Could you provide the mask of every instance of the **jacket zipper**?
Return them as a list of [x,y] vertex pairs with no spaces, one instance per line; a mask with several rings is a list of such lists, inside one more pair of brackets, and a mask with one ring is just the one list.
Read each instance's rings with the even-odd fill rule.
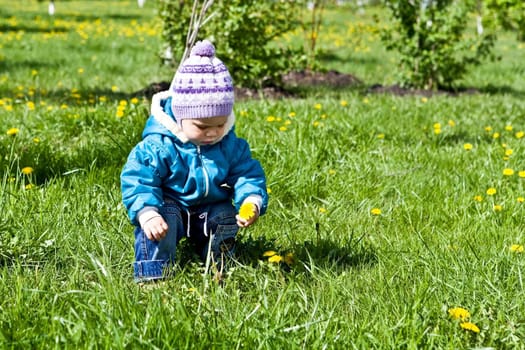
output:
[[197,146],[197,151],[201,164],[203,170],[204,180],[205,190],[204,197],[207,197],[209,192],[209,178],[208,173],[204,164],[201,153],[200,146]]

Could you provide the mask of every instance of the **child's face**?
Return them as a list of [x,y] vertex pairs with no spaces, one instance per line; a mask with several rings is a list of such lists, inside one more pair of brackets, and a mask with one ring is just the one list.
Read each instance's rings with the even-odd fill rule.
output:
[[183,119],[181,122],[181,128],[190,141],[195,144],[200,145],[212,144],[213,143],[223,136],[224,130],[228,117],[226,116],[220,116],[218,117],[214,117],[202,119]]

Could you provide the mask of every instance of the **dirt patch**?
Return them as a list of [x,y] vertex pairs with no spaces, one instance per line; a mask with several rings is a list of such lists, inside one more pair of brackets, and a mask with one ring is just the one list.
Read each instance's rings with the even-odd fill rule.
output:
[[[317,72],[306,70],[287,73],[282,78],[283,86],[270,86],[259,89],[243,88],[235,87],[235,96],[237,100],[254,99],[270,99],[299,98],[294,91],[300,88],[304,88],[320,86],[337,89],[341,89],[358,86],[363,86],[363,82],[353,75],[339,72],[333,70],[325,72]],[[456,96],[462,94],[476,94],[478,91],[474,89],[462,89],[455,91],[437,90],[439,91],[406,88],[399,85],[384,86],[379,84],[374,84],[365,91],[370,94],[388,94],[398,96],[419,96],[430,97],[440,95]],[[155,93],[169,89],[170,82],[162,81],[164,82],[153,83],[145,88],[134,93],[133,96],[143,96],[150,98]]]

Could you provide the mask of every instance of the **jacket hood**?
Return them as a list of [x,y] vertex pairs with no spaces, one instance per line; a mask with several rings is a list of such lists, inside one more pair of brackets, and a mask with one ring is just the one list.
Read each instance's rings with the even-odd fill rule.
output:
[[[144,137],[151,134],[160,134],[171,137],[175,136],[178,139],[184,144],[190,141],[175,119],[171,106],[171,102],[172,96],[169,90],[158,93],[152,96],[151,111],[151,116],[147,122],[142,135]],[[235,120],[235,116],[233,112],[228,117],[223,134],[215,143],[219,142],[233,128]]]

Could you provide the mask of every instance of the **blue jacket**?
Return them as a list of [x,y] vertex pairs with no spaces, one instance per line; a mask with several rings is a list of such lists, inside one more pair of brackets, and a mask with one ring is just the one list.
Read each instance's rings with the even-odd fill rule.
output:
[[260,214],[265,214],[268,202],[265,174],[259,162],[251,157],[251,152],[247,141],[236,136],[233,125],[234,118],[233,113],[229,118],[229,124],[222,139],[213,145],[198,146],[188,141],[178,126],[171,110],[171,97],[161,93],[152,100],[152,113],[147,121],[142,135],[143,139],[133,148],[121,173],[121,186],[123,201],[132,224],[138,225],[138,214],[146,208],[161,208],[166,198],[186,207],[232,200],[237,210],[248,196],[259,198]]

